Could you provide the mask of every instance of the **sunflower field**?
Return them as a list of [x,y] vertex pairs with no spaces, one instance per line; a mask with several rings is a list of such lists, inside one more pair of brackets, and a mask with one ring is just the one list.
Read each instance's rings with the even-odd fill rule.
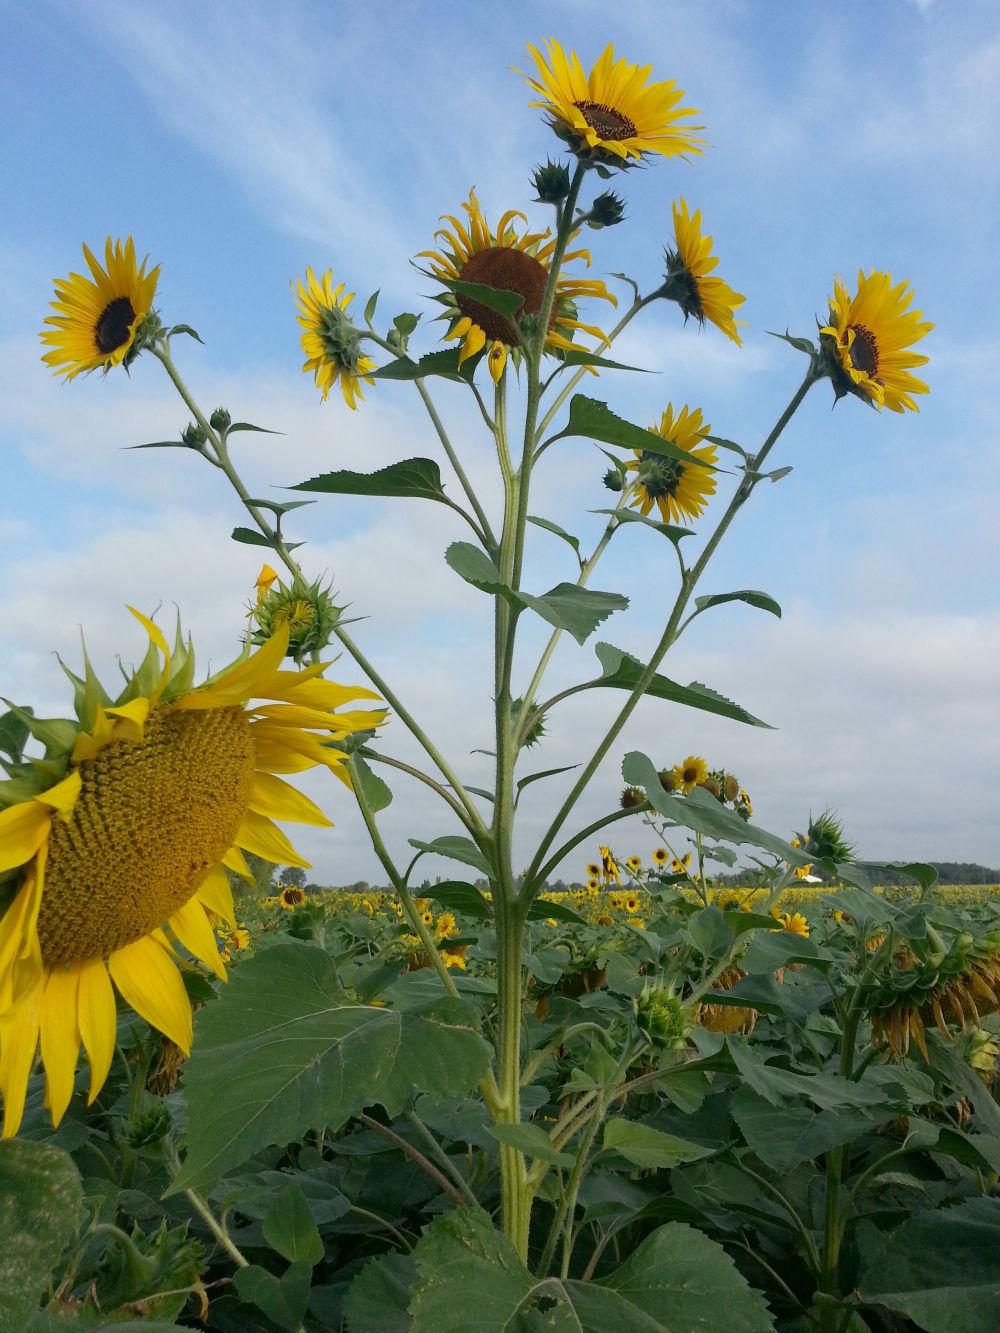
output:
[[[758,589],[700,593],[702,576],[759,488],[782,482],[797,409],[822,388],[840,413],[915,413],[927,356],[913,349],[932,331],[907,283],[876,267],[829,280],[827,308],[807,335],[776,334],[801,377],[769,432],[746,446],[712,431],[707,408],[673,397],[643,426],[614,412],[615,340],[651,306],[739,350],[746,298],[724,279],[700,210],[675,197],[661,273],[651,287],[593,267],[602,232],[624,224],[631,171],[710,151],[684,90],[606,47],[590,69],[555,39],[529,48],[522,77],[548,151],[528,177],[544,226],[516,206],[492,216],[471,187],[414,260],[441,327],[348,291],[348,255],[295,277],[291,292],[307,387],[349,422],[362,419],[370,394],[397,394],[421,414],[435,457],[402,458],[378,470],[323,470],[259,498],[240,471],[239,437],[264,428],[196,400],[179,365],[201,337],[157,305],[160,273],[129,234],[83,250],[86,271],[59,278],[41,336],[45,366],[66,381],[152,365],[190,418],[174,437],[136,446],[171,450],[234,508],[232,538],[263,558],[247,607],[234,607],[232,661],[206,668],[180,618],[167,630],[150,607],[120,613],[141,651],[111,684],[82,652],[65,670],[66,715],[43,717],[27,698],[5,703],[0,720],[0,1333],[182,1328],[227,1333],[705,1333],[976,1333],[996,1326],[1000,1270],[1000,915],[997,885],[940,889],[929,864],[866,860],[828,809],[791,837],[761,827],[748,789],[715,759],[626,750],[623,730],[642,701],[751,729],[769,726],[722,692],[660,669],[694,620],[735,603],[780,618],[779,603]],[[434,504],[459,535],[442,553],[449,572],[489,605],[490,634],[477,651],[491,785],[470,785],[461,736],[432,736],[355,622],[364,620],[296,540],[300,506],[360,496]],[[282,825],[328,830],[338,805],[355,807],[385,888],[358,893],[284,880],[258,893],[255,866],[309,867]],[[594,548],[542,513],[537,478],[570,439],[600,452]],[[643,596],[660,608],[658,636],[641,658],[602,640],[573,684],[553,687],[551,662]],[[579,764],[524,769],[581,693],[594,700]],[[495,487],[479,488],[437,402],[461,393],[495,463]],[[592,588],[591,575],[621,533],[649,543],[648,578],[624,592]],[[395,846],[381,817],[406,782],[433,796],[436,822]],[[540,541],[566,559],[568,577],[544,591],[527,550]],[[619,853],[637,827],[656,844],[651,857]],[[452,877],[429,882],[426,855],[445,859]],[[580,887],[548,891],[568,865]],[[605,789],[609,756],[622,782]]]

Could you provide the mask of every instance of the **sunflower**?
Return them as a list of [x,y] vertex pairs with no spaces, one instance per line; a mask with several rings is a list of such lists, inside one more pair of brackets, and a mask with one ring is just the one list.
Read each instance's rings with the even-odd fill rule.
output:
[[927,384],[909,373],[909,369],[926,364],[930,358],[907,350],[936,326],[921,319],[922,312],[908,310],[914,294],[906,280],[893,287],[890,274],[873,269],[867,276],[859,270],[857,292],[852,299],[842,278],[835,279],[835,292],[830,302],[829,324],[820,330],[838,398],[849,391],[878,406],[898,412],[919,410],[911,395],[930,392]]
[[148,632],[149,650],[114,702],[102,688],[87,661],[83,678],[73,675],[77,720],[45,721],[17,709],[35,739],[46,746],[45,759],[15,765],[0,791],[0,876],[11,882],[12,900],[0,924],[0,1088],[4,1103],[4,1135],[17,1133],[38,1042],[47,1079],[46,1102],[57,1125],[70,1101],[81,1040],[90,1059],[90,1102],[105,1082],[115,1045],[116,1007],[112,982],[128,1005],[184,1050],[191,1048],[191,1012],[179,969],[178,945],[224,978],[209,913],[236,927],[226,868],[251,878],[244,851],[276,863],[307,866],[272,818],[323,826],[330,822],[314,803],[277,776],[324,765],[350,783],[342,767],[346,756],[330,743],[382,720],[382,713],[331,711],[353,697],[378,698],[369,691],[320,679],[321,664],[296,672],[279,670],[288,638],[282,634],[193,689],[194,656],[179,631],[173,652],[156,624],[133,611]]
[[597,879],[601,874],[602,866],[596,863],[589,863],[586,868],[587,875],[589,879]]
[[[656,506],[665,523],[695,519],[704,511],[707,497],[715,493],[716,483],[712,470],[697,463],[690,465],[649,450],[642,450],[626,468],[637,473],[634,483],[634,496],[630,504],[645,516]],[[651,427],[651,432],[672,443],[702,462],[714,466],[717,454],[713,445],[697,448],[712,429],[707,423],[703,425],[701,409],[692,410],[685,405],[675,417],[672,404],[668,404],[658,424]]]
[[687,852],[682,859],[674,858],[671,864],[671,870],[673,874],[685,874],[691,863],[691,854]]
[[617,885],[621,883],[620,873],[610,848],[606,846],[599,846],[599,852],[601,859],[601,870],[605,884],[613,883]]
[[682,123],[699,114],[694,108],[679,106],[685,93],[672,81],[649,84],[651,68],[632,65],[623,58],[615,59],[613,46],[609,43],[588,76],[573,51],[568,57],[558,42],[548,38],[548,58],[530,43],[528,49],[535,62],[537,76],[525,75],[527,83],[544,99],[531,104],[548,112],[552,127],[580,158],[607,165],[623,166],[652,153],[668,157],[690,153],[701,154],[704,142],[692,134],[702,126]]
[[800,913],[790,913],[779,914],[775,908],[772,913],[781,924],[784,931],[796,934],[803,937],[808,937],[811,932],[806,918]]
[[435,932],[438,938],[445,938],[457,934],[458,930],[456,920],[454,916],[451,912],[444,912],[439,915],[434,924]]
[[733,312],[747,300],[721,279],[710,275],[720,262],[712,254],[712,236],[702,235],[700,210],[690,215],[686,200],[680,199],[672,205],[675,242],[675,248],[666,252],[666,279],[658,294],[678,303],[686,319],[693,316],[701,325],[707,319],[738,345],[742,343]]
[[344,282],[333,287],[331,269],[318,280],[310,266],[306,272],[306,282],[296,279],[293,289],[296,293],[299,312],[297,320],[301,327],[300,344],[307,358],[303,366],[303,373],[313,372],[316,385],[322,390],[322,401],[326,400],[330,388],[339,380],[344,402],[353,410],[364,396],[361,385],[375,383],[370,374],[376,364],[361,352],[361,335],[346,312],[354,298],[354,293],[344,293]]
[[441,950],[440,955],[447,968],[457,968],[464,971],[467,970],[466,953],[467,946],[463,945],[453,948],[445,948]]
[[278,898],[278,905],[285,910],[291,910],[305,903],[307,896],[303,889],[294,885],[289,885],[282,888]]
[[[754,1008],[712,1003],[697,1005],[694,1016],[701,1026],[710,1031],[728,1034],[741,1030],[749,1034],[754,1028],[758,1013]],[[736,966],[724,970],[715,981],[714,989],[718,991],[729,991],[748,974]]]
[[104,268],[87,246],[83,244],[83,252],[93,280],[73,272],[68,279],[56,279],[54,283],[56,299],[51,305],[56,314],[43,321],[53,329],[41,331],[40,338],[50,349],[41,359],[69,381],[79,374],[99,369],[108,370],[128,360],[140,326],[151,310],[159,273],[159,266],[146,273],[147,258],[137,267],[133,237],[129,236],[124,243],[106,238]]
[[[548,231],[529,233],[525,215],[512,209],[502,216],[495,232],[490,229],[473,189],[462,207],[467,215],[467,225],[454,215],[442,215],[451,226],[439,229],[434,235],[441,243],[438,249],[419,254],[430,262],[430,276],[444,283],[446,291],[438,299],[444,305],[450,325],[444,341],[460,340],[459,366],[489,344],[488,367],[494,383],[501,379],[511,348],[516,362],[520,356],[521,335],[514,321],[465,294],[451,289],[454,282],[471,283],[515,293],[523,299],[519,318],[539,315],[550,273],[548,264],[557,244]],[[573,349],[572,335],[579,329],[604,342],[608,341],[600,328],[577,321],[577,297],[599,298],[617,306],[617,300],[601,280],[559,276],[545,340],[549,349]],[[579,249],[566,252],[563,265],[579,258],[590,264],[590,251]],[[515,219],[521,219],[525,229],[519,232]],[[573,231],[570,242],[580,233]]]
[[588,879],[586,887],[589,894],[595,894],[599,891],[600,885],[600,879],[593,877]]
[[812,872],[812,868],[811,864],[807,864],[796,867],[794,871],[795,877],[799,879],[804,879],[810,876]]
[[626,864],[627,868],[634,874],[638,874],[642,868],[642,863],[641,858],[637,855],[632,855],[627,859]]
[[[683,762],[675,767],[674,772],[678,787],[686,796],[697,786],[704,783],[708,775],[708,767],[705,758],[689,755]],[[690,853],[683,858],[686,866],[690,861]]]
[[633,915],[636,913],[639,907],[639,901],[635,896],[629,895],[625,901],[625,910],[629,913]]
[[669,858],[669,854],[666,848],[661,847],[654,850],[652,854],[652,859],[654,863],[658,868],[662,868],[667,862]]

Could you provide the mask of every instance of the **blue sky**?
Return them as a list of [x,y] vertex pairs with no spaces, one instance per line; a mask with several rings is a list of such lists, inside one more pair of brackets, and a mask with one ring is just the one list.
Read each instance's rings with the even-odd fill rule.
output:
[[[761,439],[799,381],[802,359],[764,330],[813,331],[835,275],[874,265],[910,279],[934,331],[924,342],[932,391],[917,415],[876,414],[815,389],[775,456],[793,474],[754,496],[705,578],[704,591],[759,586],[783,604],[782,622],[738,606],[702,618],[669,659],[669,675],[711,683],[778,727],[765,733],[647,702],[615,751],[581,820],[614,803],[621,752],[638,744],[664,762],[696,750],[739,772],[765,826],[784,832],[827,803],[838,807],[866,855],[1000,860],[1000,612],[997,525],[1000,479],[993,398],[1000,358],[996,329],[1000,18],[990,0],[883,3],[634,3],[617,7],[588,3],[355,6],[341,3],[6,4],[0,12],[0,43],[15,57],[0,92],[5,203],[0,223],[0,572],[6,592],[0,692],[55,712],[65,705],[53,649],[73,660],[82,623],[96,661],[139,649],[121,605],[177,602],[213,661],[233,655],[257,553],[227,540],[241,513],[209,469],[172,452],[122,453],[123,446],[176,433],[186,417],[155,364],[62,386],[39,364],[37,335],[55,275],[80,267],[79,244],[130,233],[163,269],[157,303],[167,320],[191,322],[207,342],[178,349],[196,397],[285,432],[240,446],[255,492],[334,467],[368,468],[436,449],[408,386],[378,386],[358,414],[319,399],[301,369],[288,280],[307,266],[330,267],[363,296],[382,288],[381,315],[434,308],[409,261],[474,184],[490,216],[515,206],[547,224],[526,183],[532,165],[558,150],[512,66],[526,67],[525,42],[554,34],[589,64],[607,41],[684,87],[712,146],[693,163],[655,161],[624,179],[628,224],[589,236],[596,272],[629,271],[646,291],[658,279],[673,197],[701,208],[728,280],[748,297],[743,349],[657,305],[618,344],[618,355],[657,374],[600,378],[589,390],[631,419],[648,423],[670,399],[701,406],[718,433],[752,444]],[[446,570],[440,553],[462,533],[418,503],[335,501],[302,512],[305,566],[328,571],[364,622],[357,635],[404,695],[452,744],[471,782],[483,782],[487,761],[461,753],[486,742],[488,602]],[[629,591],[633,606],[598,634],[642,656],[653,642],[674,567],[651,533],[622,532],[592,586]],[[579,440],[550,450],[534,507],[586,537],[596,533],[603,460]],[[302,841],[326,880],[378,876],[347,799],[315,783],[338,827]],[[458,391],[446,385],[440,401],[469,469],[493,505],[498,494],[486,442]],[[569,704],[537,766],[580,761],[580,734],[610,714],[614,699]],[[402,790],[384,820],[392,843],[449,829],[420,793]],[[562,549],[539,533],[527,565],[531,588],[573,576]],[[568,645],[552,665],[554,689],[590,673],[592,651]],[[522,821],[525,851],[545,814],[546,801]],[[386,748],[413,755],[398,725]],[[621,852],[653,845],[637,829]],[[420,350],[435,346],[440,325],[427,327]]]

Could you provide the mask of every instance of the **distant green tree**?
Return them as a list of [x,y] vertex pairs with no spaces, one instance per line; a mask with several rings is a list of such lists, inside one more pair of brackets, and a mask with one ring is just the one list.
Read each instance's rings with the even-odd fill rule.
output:
[[277,879],[286,886],[290,885],[301,888],[305,887],[307,880],[305,870],[301,868],[287,866],[280,869],[277,875]]

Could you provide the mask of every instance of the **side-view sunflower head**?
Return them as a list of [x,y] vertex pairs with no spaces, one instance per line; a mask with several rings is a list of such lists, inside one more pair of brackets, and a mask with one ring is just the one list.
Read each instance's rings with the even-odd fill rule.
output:
[[50,348],[41,359],[69,381],[78,375],[99,369],[107,373],[113,366],[130,364],[140,349],[142,326],[151,312],[160,270],[158,266],[146,272],[148,257],[138,266],[132,236],[123,243],[106,238],[104,266],[86,245],[82,247],[91,278],[75,272],[54,282],[56,298],[51,304],[55,314],[44,319],[49,327],[40,333],[41,342]]
[[[541,313],[556,243],[548,231],[530,233],[525,215],[512,209],[503,215],[494,231],[490,226],[472,189],[463,207],[467,221],[450,214],[442,216],[449,225],[434,233],[439,249],[422,252],[419,257],[429,261],[429,276],[442,283],[445,289],[436,299],[443,305],[449,328],[444,340],[460,342],[459,366],[486,348],[490,376],[499,383],[509,356],[519,365],[523,332]],[[601,328],[578,321],[576,301],[581,298],[603,299],[617,306],[617,300],[603,281],[559,273],[544,343],[550,351],[573,349],[575,332],[583,331],[603,342],[608,341]],[[454,283],[465,283],[511,292],[522,299],[516,321],[455,288]],[[566,252],[563,265],[582,259],[589,267],[591,254],[583,248]],[[579,234],[572,232],[570,242]]]
[[536,65],[535,73],[524,75],[528,84],[542,99],[530,104],[546,111],[552,129],[582,162],[607,167],[634,166],[647,155],[673,156],[702,153],[704,142],[693,133],[703,127],[689,122],[700,113],[681,104],[685,94],[673,81],[649,83],[652,66],[637,66],[615,55],[613,45],[607,46],[588,75],[575,52],[567,53],[554,38],[547,41],[547,56],[529,43],[528,49]]
[[672,404],[668,404],[659,421],[650,428],[652,433],[678,447],[697,461],[687,464],[674,457],[647,450],[637,451],[626,471],[635,473],[630,507],[639,509],[645,517],[655,506],[664,522],[670,524],[694,520],[703,512],[708,499],[717,490],[713,467],[717,458],[716,446],[704,442],[712,427],[703,421],[701,409],[691,409],[685,404],[676,415]]
[[621,885],[621,876],[613,854],[610,847],[601,845],[598,850],[601,860],[602,875],[605,884]]
[[819,329],[826,368],[838,400],[849,392],[880,409],[884,406],[895,412],[920,410],[911,395],[930,392],[927,384],[910,373],[913,368],[927,364],[929,357],[911,352],[912,346],[934,329],[934,324],[923,320],[921,311],[909,310],[914,294],[906,280],[894,286],[890,274],[873,269],[867,276],[859,269],[857,293],[852,297],[843,279],[836,279],[830,304],[829,323]]
[[658,295],[678,304],[686,320],[693,316],[702,326],[707,319],[739,346],[743,344],[737,327],[744,322],[735,320],[735,310],[747,300],[720,278],[712,275],[720,260],[712,254],[712,237],[702,233],[700,209],[692,215],[684,198],[674,202],[672,207],[675,245],[665,251],[666,277]]
[[301,671],[282,670],[288,629],[195,687],[193,649],[178,632],[173,650],[155,623],[134,611],[149,636],[149,650],[116,699],[105,692],[86,658],[83,677],[67,671],[75,691],[75,719],[40,720],[26,710],[13,710],[45,754],[6,765],[10,779],[0,783],[0,877],[9,880],[10,902],[0,922],[0,1076],[5,1136],[17,1133],[38,1045],[46,1076],[46,1103],[57,1125],[71,1099],[81,1042],[90,1061],[90,1102],[105,1083],[116,1042],[116,989],[126,1004],[187,1053],[192,1037],[191,1010],[179,970],[188,955],[225,979],[213,922],[236,928],[227,869],[252,879],[244,852],[292,866],[308,866],[273,820],[325,826],[331,822],[313,802],[280,777],[324,765],[350,786],[338,740],[381,723],[383,711],[335,711],[352,698],[378,699],[370,691],[322,679],[320,663]]
[[333,287],[331,268],[319,279],[309,266],[304,284],[299,278],[293,284],[298,308],[297,321],[301,327],[300,345],[307,358],[302,368],[304,373],[312,373],[325,401],[331,388],[339,382],[345,403],[353,410],[364,396],[361,383],[373,384],[372,372],[376,364],[361,351],[361,334],[348,313],[355,294],[345,292],[345,282]]

